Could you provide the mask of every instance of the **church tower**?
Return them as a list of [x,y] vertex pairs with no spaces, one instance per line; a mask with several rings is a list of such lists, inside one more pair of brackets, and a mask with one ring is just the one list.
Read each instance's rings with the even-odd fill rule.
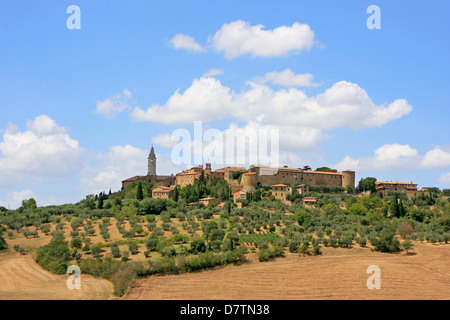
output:
[[148,157],[148,176],[156,176],[156,156],[154,150],[153,145],[152,145],[150,153]]

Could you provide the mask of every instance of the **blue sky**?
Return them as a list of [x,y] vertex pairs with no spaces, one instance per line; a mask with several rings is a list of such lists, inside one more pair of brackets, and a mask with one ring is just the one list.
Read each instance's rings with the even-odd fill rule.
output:
[[[225,130],[234,124],[242,130],[280,128],[280,164],[295,167],[309,165],[314,168],[322,166],[356,170],[357,178],[373,176],[380,180],[413,181],[423,186],[450,187],[449,94],[449,3],[445,1],[232,1],[8,1],[0,2],[0,205],[17,207],[23,198],[35,197],[40,205],[56,204],[80,201],[86,194],[118,189],[122,179],[146,173],[146,157],[152,143],[156,147],[159,174],[167,174],[185,168],[171,161],[172,145],[168,138],[175,129],[184,128],[193,132],[193,121],[203,121],[203,127]],[[366,11],[369,5],[378,5],[381,12],[381,29],[367,29],[366,22],[370,15]],[[68,30],[66,22],[71,15],[65,11],[71,4],[80,7],[81,29]]]

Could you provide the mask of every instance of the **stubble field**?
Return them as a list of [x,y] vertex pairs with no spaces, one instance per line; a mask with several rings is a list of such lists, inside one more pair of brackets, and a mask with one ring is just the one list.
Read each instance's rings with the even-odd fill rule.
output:
[[20,255],[16,253],[6,253],[0,255],[0,300],[103,300],[113,298],[113,285],[108,281],[103,279],[99,279],[86,275],[81,275],[81,289],[68,289],[66,281],[70,275],[55,275],[46,271],[37,264],[31,255]]
[[[366,249],[343,249],[325,248],[323,256],[305,257],[287,254],[285,258],[281,258],[265,263],[252,263],[193,274],[158,276],[138,280],[125,299],[153,299],[194,300],[221,299],[269,300],[338,299],[450,299],[450,245],[435,246],[417,243],[413,254],[406,255],[406,253],[392,254],[377,253]],[[366,284],[367,278],[371,275],[365,272],[370,265],[378,265],[381,270],[381,289],[368,289]]]

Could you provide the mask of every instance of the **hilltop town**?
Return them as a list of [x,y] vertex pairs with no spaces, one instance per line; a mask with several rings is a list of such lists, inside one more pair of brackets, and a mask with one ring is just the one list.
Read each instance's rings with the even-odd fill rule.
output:
[[[295,192],[303,196],[309,191],[311,186],[318,186],[339,187],[342,192],[353,193],[355,186],[355,171],[347,170],[341,172],[325,167],[319,168],[314,171],[307,167],[302,168],[276,167],[252,165],[248,168],[230,166],[214,170],[211,169],[211,163],[196,166],[178,173],[169,175],[158,175],[156,171],[156,154],[152,145],[148,158],[148,171],[146,176],[135,176],[122,181],[122,190],[132,183],[140,181],[153,183],[159,186],[152,191],[152,197],[167,199],[172,198],[175,187],[185,187],[192,184],[202,176],[208,181],[215,178],[224,179],[230,187],[235,202],[247,199],[247,195],[264,186],[270,186],[272,195],[281,202],[289,203],[289,199]],[[417,184],[410,182],[375,181],[375,191],[387,193],[388,191],[405,192],[410,198],[417,190]],[[302,197],[303,204],[316,204],[316,199],[312,197]],[[212,198],[207,198],[198,200],[207,205],[211,202],[219,204],[220,200]]]

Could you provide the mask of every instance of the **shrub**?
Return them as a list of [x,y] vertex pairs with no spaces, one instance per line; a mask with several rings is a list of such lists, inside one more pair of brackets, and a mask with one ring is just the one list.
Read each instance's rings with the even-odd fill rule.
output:
[[358,238],[358,242],[357,240],[358,244],[362,247],[365,247],[367,245],[367,241],[365,237],[362,237]]
[[124,251],[122,255],[121,261],[123,262],[127,262],[129,259],[129,251]]
[[136,242],[133,241],[128,244],[129,251],[134,255],[135,254],[137,254],[138,248],[138,246]]
[[131,286],[135,279],[136,274],[132,267],[128,266],[122,266],[116,270],[111,276],[111,282],[112,282],[114,286],[114,290],[113,294],[119,296],[123,296],[126,292],[127,289]]
[[3,237],[0,237],[0,251],[5,250],[8,248],[7,244]]
[[297,252],[300,245],[300,241],[296,240],[292,240],[289,244],[289,251],[293,253]]
[[176,255],[176,251],[174,247],[172,246],[166,246],[162,251],[163,256],[166,257],[171,257]]
[[21,247],[21,246],[17,244],[13,246],[13,249],[19,253],[24,254],[25,254],[25,248]]
[[309,254],[309,245],[305,243],[302,243],[299,247],[299,252],[302,254]]
[[146,244],[145,244],[147,249],[150,251],[155,251],[157,247],[158,243],[158,238],[154,237],[151,237],[151,238],[147,240]]
[[206,252],[206,246],[204,241],[202,240],[195,240],[191,242],[189,252],[193,254],[203,253]]
[[91,250],[93,255],[94,255],[95,258],[100,258],[101,256],[101,251],[102,251],[100,246],[96,245],[94,246],[93,246]]
[[399,234],[404,240],[406,236],[412,234],[413,232],[414,231],[412,226],[411,223],[407,222],[404,222],[400,224],[397,229],[398,234]]
[[71,242],[71,246],[72,248],[76,248],[80,249],[82,246],[82,239],[78,237],[74,237],[76,238],[73,238]]
[[320,250],[320,246],[317,245],[313,247],[312,252],[314,255],[321,255],[322,253],[321,248]]
[[399,248],[400,242],[396,239],[394,238],[395,232],[391,230],[383,230],[375,241],[374,246],[375,244],[375,250],[383,252],[392,253],[400,251],[400,246]]
[[409,253],[408,250],[412,250],[414,247],[414,246],[411,241],[411,240],[408,239],[406,240],[401,243],[401,247],[405,250],[406,250],[407,254]]
[[36,262],[40,265],[45,269],[54,273],[59,274],[65,274],[67,270],[67,263],[69,259],[70,250],[67,242],[65,241],[63,236],[58,235],[51,240],[49,244],[43,246],[36,251]]
[[259,250],[258,253],[258,258],[260,262],[267,261],[283,254],[284,252],[283,248],[276,246],[274,246],[270,248],[264,248]]
[[111,251],[112,256],[115,258],[120,258],[121,256],[120,250],[118,246],[119,245],[111,245],[110,249]]

